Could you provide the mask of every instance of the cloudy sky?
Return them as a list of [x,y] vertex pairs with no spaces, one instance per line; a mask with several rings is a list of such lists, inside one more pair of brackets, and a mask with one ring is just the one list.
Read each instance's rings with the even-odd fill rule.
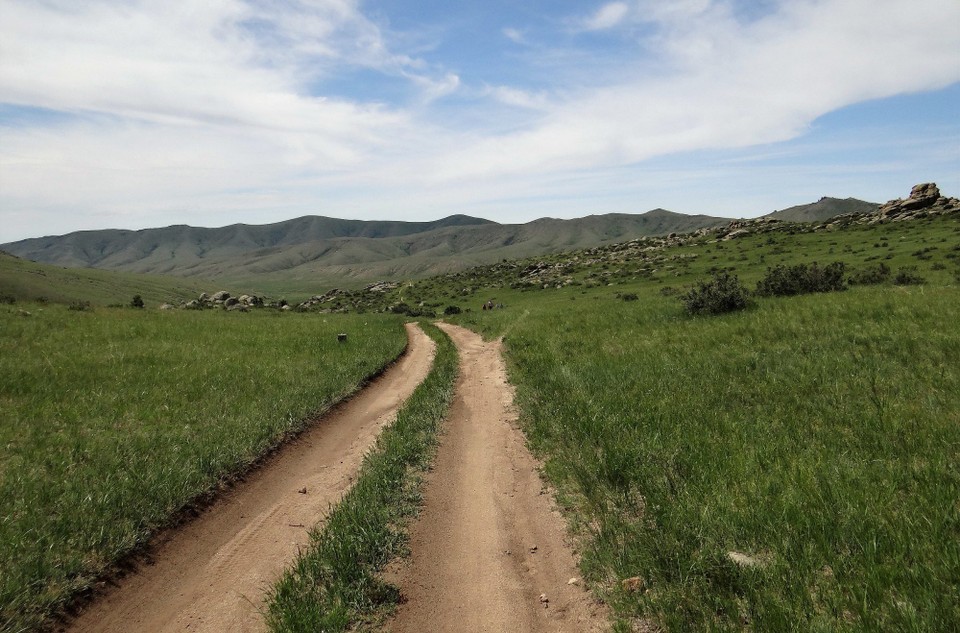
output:
[[352,218],[426,220],[460,212],[508,222],[665,207],[679,212],[750,217],[828,195],[879,201],[904,196],[914,183],[935,180],[948,195],[960,195],[960,1],[950,0],[524,0],[0,0],[0,242],[83,229],[274,222],[307,214]]

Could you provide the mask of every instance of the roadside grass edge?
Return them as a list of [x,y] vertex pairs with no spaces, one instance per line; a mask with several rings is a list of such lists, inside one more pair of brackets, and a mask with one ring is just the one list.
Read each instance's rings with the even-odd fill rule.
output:
[[433,325],[421,324],[437,345],[434,363],[429,374],[399,411],[396,420],[381,433],[374,448],[365,458],[354,486],[331,511],[324,524],[311,532],[311,543],[273,588],[268,598],[267,623],[272,631],[342,631],[382,614],[399,600],[399,591],[384,581],[379,574],[391,560],[404,553],[407,537],[405,526],[418,510],[421,497],[422,476],[433,459],[439,429],[452,401],[458,370],[458,355],[450,338]]

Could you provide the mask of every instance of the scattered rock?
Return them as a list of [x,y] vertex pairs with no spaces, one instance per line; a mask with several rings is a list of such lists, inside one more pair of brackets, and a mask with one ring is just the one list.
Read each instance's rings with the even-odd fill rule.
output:
[[534,553],[536,553],[538,549],[538,546],[536,545],[531,545],[528,549],[531,554]]
[[338,342],[345,342],[347,339],[348,335],[345,333],[339,333],[338,332],[337,337]]
[[159,306],[159,310],[174,310],[175,308],[176,307],[171,304],[167,303],[165,303]]
[[575,577],[568,579],[567,585],[575,585],[579,584],[579,579]]
[[623,590],[629,593],[636,593],[644,590],[645,586],[644,580],[638,576],[627,578],[621,581],[621,586]]
[[27,317],[32,316],[32,313],[26,310],[22,309],[18,310],[18,315],[23,317]]
[[540,594],[539,599],[540,603],[544,605],[544,608],[547,608],[549,604],[549,599],[545,593],[541,593],[543,594]]
[[763,561],[759,558],[741,552],[733,551],[727,552],[727,557],[734,563],[743,568],[751,568],[763,566]]
[[298,493],[302,494],[306,494],[307,492],[307,488],[304,486],[298,490]]
[[216,302],[223,302],[230,298],[230,293],[222,290],[215,293],[210,299],[211,301]]

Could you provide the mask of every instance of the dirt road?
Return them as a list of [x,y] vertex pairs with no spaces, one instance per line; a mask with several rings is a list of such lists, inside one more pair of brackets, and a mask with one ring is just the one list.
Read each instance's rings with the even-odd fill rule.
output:
[[398,408],[426,376],[433,360],[434,344],[416,325],[408,325],[409,349],[403,358],[356,396],[315,425],[193,521],[173,533],[154,551],[152,564],[123,579],[118,588],[97,601],[70,625],[73,631],[133,632],[188,631],[262,631],[263,595],[308,540],[308,529],[318,522],[349,487],[365,454],[372,446],[381,428],[393,418]]
[[604,612],[582,588],[571,549],[567,545],[563,520],[552,506],[551,494],[545,494],[535,461],[527,450],[522,433],[516,428],[512,404],[513,393],[507,381],[499,342],[484,343],[480,336],[460,327],[441,325],[457,344],[461,357],[461,375],[446,432],[441,441],[434,467],[427,479],[424,510],[411,531],[411,558],[389,574],[391,581],[398,584],[405,599],[388,628],[396,633],[451,632],[599,632],[608,628]]

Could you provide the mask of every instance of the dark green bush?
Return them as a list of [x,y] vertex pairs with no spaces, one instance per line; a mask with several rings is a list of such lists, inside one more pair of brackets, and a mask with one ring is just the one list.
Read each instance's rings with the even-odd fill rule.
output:
[[2,294],[0,297],[0,304],[7,304],[12,305],[16,303],[16,299],[13,295],[7,294]]
[[809,264],[799,264],[791,266],[779,265],[773,268],[769,268],[765,277],[759,281],[755,293],[760,296],[790,296],[802,294],[820,292],[841,291],[846,288],[844,276],[845,266],[844,262],[837,261],[821,268],[816,262]]
[[634,293],[625,293],[627,294],[623,294],[619,297],[624,301],[628,302],[630,301],[634,301],[638,300],[638,295]]
[[91,305],[89,301],[77,300],[71,302],[68,306],[68,310],[75,311],[88,311],[91,309]]
[[893,279],[893,284],[903,286],[910,285],[921,285],[927,282],[925,279],[916,272],[916,267],[904,267],[899,269]]
[[890,278],[891,270],[887,265],[882,262],[878,264],[855,272],[850,275],[848,282],[851,285],[872,285],[884,283]]
[[446,316],[461,314],[462,311],[460,307],[455,305],[448,305],[444,310],[444,315],[448,315]]
[[714,273],[712,280],[698,282],[697,286],[679,297],[689,314],[719,314],[743,309],[747,307],[750,303],[748,290],[741,284],[737,276],[724,271]]
[[141,295],[138,294],[133,297],[131,301],[130,306],[134,308],[144,308],[144,303]]

